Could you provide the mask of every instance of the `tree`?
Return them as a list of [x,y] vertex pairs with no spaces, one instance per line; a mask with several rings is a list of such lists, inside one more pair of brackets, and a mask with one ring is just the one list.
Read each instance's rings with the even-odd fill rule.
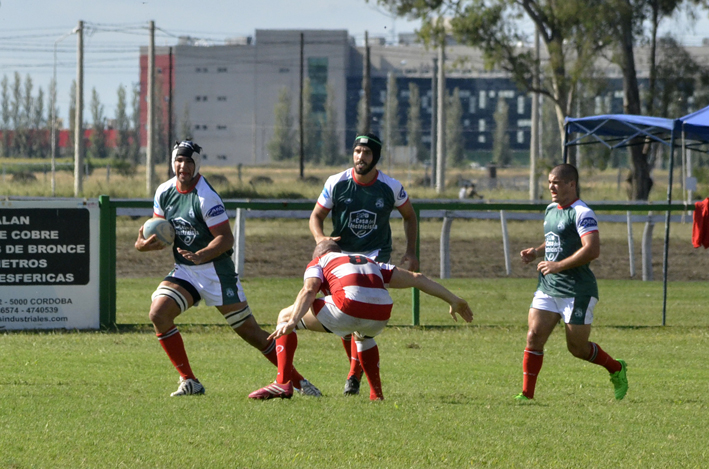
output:
[[320,161],[325,164],[332,165],[339,163],[343,160],[341,144],[341,140],[338,134],[337,125],[337,109],[335,103],[335,91],[329,82],[327,88],[327,92],[326,111],[321,121],[321,154]]
[[156,80],[155,87],[155,94],[156,98],[155,109],[155,127],[156,125],[155,132],[156,136],[155,143],[155,163],[165,163],[167,160],[170,152],[167,140],[167,125],[164,114],[165,104],[169,97],[163,94],[162,80]]
[[415,149],[416,157],[419,162],[425,161],[429,158],[429,154],[428,150],[422,141],[421,103],[419,87],[414,82],[409,82],[409,103],[407,117],[407,145]]
[[459,167],[463,165],[465,160],[464,149],[464,145],[461,119],[463,114],[460,98],[460,91],[457,86],[448,97],[448,102],[446,106],[446,129],[445,133],[446,143],[446,152],[448,164],[455,167]]
[[274,112],[275,120],[273,136],[268,144],[268,149],[270,156],[273,161],[280,161],[293,159],[295,155],[293,144],[295,140],[295,131],[293,127],[294,121],[291,111],[291,98],[288,88],[283,87],[279,94],[279,98],[276,104]]
[[183,140],[190,139],[192,135],[192,125],[190,117],[190,111],[189,106],[186,102],[183,111],[183,115],[181,121],[180,129],[181,135],[177,140]]
[[[555,105],[557,124],[562,135],[565,117],[571,115],[575,96],[576,84],[585,77],[599,55],[609,45],[608,30],[602,27],[605,4],[604,0],[568,0],[560,2],[521,0],[376,0],[381,4],[391,7],[401,16],[422,18],[421,38],[428,44],[439,44],[448,26],[459,42],[482,49],[488,69],[496,66],[509,73],[520,89],[527,93],[538,92],[552,99]],[[535,64],[534,52],[530,48],[518,46],[530,42],[520,20],[525,17],[539,29],[541,39],[546,46],[549,58],[543,74],[545,78],[538,89],[532,87],[532,76]],[[449,23],[443,20],[443,16],[451,16]],[[574,163],[574,155],[570,152],[570,160]]]
[[[59,132],[56,126],[56,121],[58,114],[58,108],[56,104],[57,100],[57,89],[56,82],[53,78],[50,82],[49,91],[49,97],[48,122],[50,151],[50,157],[58,157],[58,151]],[[54,135],[54,155],[51,154],[52,146],[52,131],[53,125],[55,130]]]
[[505,98],[499,97],[497,103],[496,111],[493,116],[495,123],[495,127],[493,143],[492,160],[500,167],[509,165],[512,162],[509,133],[509,107]]
[[11,107],[9,92],[9,82],[7,77],[5,74],[0,84],[0,90],[1,110],[0,114],[2,135],[1,145],[0,149],[2,156],[7,157],[11,156],[10,137]]
[[76,112],[76,95],[77,91],[76,80],[73,80],[70,89],[69,119],[69,126],[68,141],[67,156],[74,157],[75,145],[75,132],[76,124],[75,120]]
[[104,115],[104,107],[100,102],[99,95],[94,87],[92,90],[92,96],[90,105],[92,118],[92,131],[90,139],[90,153],[92,158],[97,159],[105,159],[108,155],[106,136],[106,121]]
[[21,153],[22,149],[22,134],[25,128],[22,116],[22,101],[21,78],[19,73],[15,72],[12,90],[11,113],[12,126],[14,130],[14,137],[12,140],[12,154],[16,155]]
[[387,148],[391,148],[402,143],[401,134],[399,127],[399,113],[398,90],[396,79],[393,73],[388,73],[386,100],[384,110],[383,120],[382,137]]
[[31,121],[31,139],[30,143],[31,153],[35,156],[42,158],[49,154],[49,143],[47,122],[44,115],[44,92],[41,86],[38,90],[37,95],[33,102]]
[[116,159],[122,163],[127,163],[127,167],[135,168],[131,161],[129,161],[130,149],[130,120],[127,111],[126,91],[123,86],[119,86],[117,93],[117,104],[115,116],[115,129],[116,133],[114,153]]
[[356,130],[358,135],[364,134],[368,132],[370,125],[368,121],[369,114],[367,110],[366,94],[362,91],[358,102],[357,109],[357,119]]
[[140,94],[140,89],[138,84],[134,84],[132,95],[132,112],[131,117],[132,125],[129,152],[129,158],[136,167],[141,161],[141,133],[140,110],[141,103]]
[[25,78],[21,102],[20,117],[19,121],[21,122],[20,130],[16,129],[16,136],[18,140],[18,146],[20,154],[30,158],[34,156],[32,152],[31,125],[32,113],[34,104],[34,100],[32,95],[33,87],[33,81],[28,73]]
[[312,88],[310,78],[305,78],[303,90],[303,122],[304,126],[303,133],[304,160],[308,162],[316,162],[321,161],[321,156],[318,147],[318,141],[319,125],[318,118],[313,110],[312,101]]

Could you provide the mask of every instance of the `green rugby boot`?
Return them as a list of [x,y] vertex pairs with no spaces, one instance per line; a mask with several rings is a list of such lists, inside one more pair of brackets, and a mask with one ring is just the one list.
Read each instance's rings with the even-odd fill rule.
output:
[[619,359],[618,361],[621,365],[621,370],[611,374],[610,380],[614,387],[615,399],[618,400],[622,400],[627,393],[628,389],[628,382],[626,373],[627,371],[627,366],[625,361]]
[[520,393],[513,398],[518,402],[527,402],[533,400],[529,398],[522,393]]

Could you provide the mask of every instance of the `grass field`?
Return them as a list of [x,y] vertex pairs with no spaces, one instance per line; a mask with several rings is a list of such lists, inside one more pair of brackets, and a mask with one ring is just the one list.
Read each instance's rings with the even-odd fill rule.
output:
[[[379,338],[385,402],[369,403],[365,385],[362,396],[347,399],[341,394],[348,365],[337,337],[300,331],[296,366],[326,394],[321,400],[296,396],[290,401],[250,402],[245,395],[275,378],[275,369],[224,325],[214,308],[198,307],[179,319],[194,370],[208,389],[204,397],[170,398],[178,377],[154,337],[146,319],[149,295],[159,278],[120,280],[118,300],[120,331],[85,333],[59,332],[5,333],[0,336],[0,467],[195,467],[199,468],[342,467],[516,467],[523,468],[656,467],[704,467],[709,456],[707,412],[709,383],[709,320],[706,316],[707,292],[702,284],[674,281],[668,288],[668,326],[660,328],[662,288],[661,282],[600,281],[601,296],[592,338],[613,356],[628,360],[630,389],[625,401],[615,402],[605,370],[574,358],[566,350],[561,328],[548,343],[534,403],[518,404],[512,398],[521,388],[521,362],[526,330],[526,310],[535,283],[531,279],[449,280],[443,283],[470,300],[476,315],[473,325],[453,325],[442,303],[422,302],[422,318],[431,327],[410,327],[410,291],[396,291],[394,323]],[[244,286],[258,320],[270,329],[279,308],[291,301],[299,287],[298,279],[245,279]]]

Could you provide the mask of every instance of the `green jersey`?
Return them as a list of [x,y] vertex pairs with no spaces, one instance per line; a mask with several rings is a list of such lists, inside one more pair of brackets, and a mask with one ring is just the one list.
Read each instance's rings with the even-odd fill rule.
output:
[[324,208],[332,211],[333,230],[331,236],[341,236],[338,244],[343,251],[350,253],[374,254],[378,262],[388,262],[392,251],[392,243],[390,223],[390,216],[393,209],[401,206],[408,201],[408,195],[400,182],[379,171],[375,180],[366,185],[358,183],[353,176],[353,168],[331,176],[327,181],[317,203]]
[[[199,179],[193,188],[188,192],[180,192],[176,185],[176,177],[160,185],[156,191],[154,201],[154,216],[168,219],[174,227],[176,236],[173,245],[173,254],[177,264],[195,265],[179,254],[177,247],[194,253],[206,247],[214,238],[209,229],[224,223],[228,223],[228,216],[222,200],[216,192],[200,174]],[[211,260],[216,264],[230,263],[233,272],[232,249]]]
[[[568,206],[562,207],[555,203],[550,204],[546,209],[544,221],[545,251],[545,261],[560,261],[571,256],[582,247],[581,237],[598,231],[598,223],[594,212],[583,202],[578,199]],[[572,298],[584,296],[590,296],[598,298],[598,291],[596,279],[590,268],[590,263],[581,266],[565,270],[558,273],[545,275],[539,274],[538,289],[549,296]]]

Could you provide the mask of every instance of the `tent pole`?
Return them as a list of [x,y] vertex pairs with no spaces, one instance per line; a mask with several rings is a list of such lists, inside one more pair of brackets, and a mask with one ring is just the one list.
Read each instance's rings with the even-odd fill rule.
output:
[[[667,292],[668,259],[670,224],[671,218],[670,220],[671,211],[669,207],[668,208],[665,219],[665,234],[663,256],[663,298],[662,321],[662,326],[666,326],[666,314]],[[669,170],[667,196],[667,201],[668,207],[671,203],[672,199],[673,166],[674,164],[674,153],[675,133],[674,128],[671,133],[670,144],[669,166]]]

